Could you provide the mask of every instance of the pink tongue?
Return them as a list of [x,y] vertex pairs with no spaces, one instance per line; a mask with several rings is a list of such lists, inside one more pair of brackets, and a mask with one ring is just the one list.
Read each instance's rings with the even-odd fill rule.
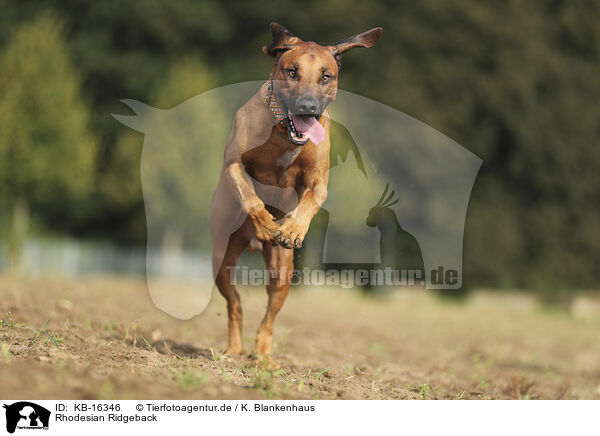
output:
[[312,142],[316,145],[323,141],[325,137],[325,130],[323,126],[317,121],[315,117],[304,117],[292,115],[292,118],[297,131],[303,135],[307,135]]

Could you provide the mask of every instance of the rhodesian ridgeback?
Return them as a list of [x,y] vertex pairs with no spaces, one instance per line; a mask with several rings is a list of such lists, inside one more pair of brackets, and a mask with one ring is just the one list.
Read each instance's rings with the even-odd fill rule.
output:
[[227,355],[242,355],[242,310],[240,296],[235,287],[232,273],[240,255],[246,248],[262,251],[269,273],[267,284],[268,302],[266,314],[258,330],[256,342],[256,358],[269,368],[275,366],[271,356],[273,323],[287,296],[290,288],[289,275],[293,270],[294,248],[300,248],[312,219],[321,207],[327,196],[330,146],[330,123],[327,107],[336,97],[339,70],[343,54],[352,48],[372,46],[382,33],[382,28],[378,27],[328,46],[303,41],[278,23],[270,23],[274,42],[262,48],[264,53],[277,59],[268,80],[260,89],[236,114],[232,131],[225,146],[224,159],[220,180],[211,204],[211,226],[213,242],[213,271],[217,287],[227,301],[229,337]]

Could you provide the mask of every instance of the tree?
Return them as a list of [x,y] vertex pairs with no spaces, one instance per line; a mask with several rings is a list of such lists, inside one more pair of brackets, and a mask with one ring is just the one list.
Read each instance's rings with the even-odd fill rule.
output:
[[[206,248],[210,244],[209,233],[210,200],[218,181],[222,159],[223,148],[230,126],[222,112],[221,103],[215,95],[205,95],[190,101],[186,107],[179,110],[175,109],[173,115],[165,117],[160,134],[164,135],[164,147],[146,149],[146,162],[149,172],[155,177],[148,177],[144,189],[147,196],[153,197],[156,208],[152,211],[162,224],[162,246],[165,251],[178,251],[185,246]],[[213,74],[204,63],[196,60],[179,61],[173,66],[165,83],[158,91],[153,100],[159,108],[171,108],[216,87],[217,83]]]
[[[157,106],[171,109],[160,109],[135,101],[123,101],[135,111],[137,116],[115,116],[124,124],[144,134],[144,144],[140,160],[138,151],[128,152],[134,149],[135,137],[126,132],[117,143],[114,161],[121,162],[120,166],[129,168],[129,178],[138,172],[131,169],[136,165],[141,171],[147,226],[148,247],[159,252],[168,262],[181,254],[183,249],[206,249],[210,242],[210,228],[209,215],[211,198],[218,180],[224,146],[230,126],[230,118],[224,115],[218,91],[210,91],[215,84],[213,74],[199,61],[183,61],[173,66],[166,80],[152,100]],[[118,185],[105,183],[105,187]]]
[[28,229],[30,210],[63,208],[67,214],[78,212],[71,208],[73,200],[83,198],[92,188],[96,150],[95,140],[88,130],[89,113],[80,95],[80,80],[72,65],[62,34],[62,25],[53,15],[43,14],[33,21],[21,25],[14,33],[7,47],[0,57],[0,192],[12,207],[12,220],[10,244],[11,265],[17,270],[21,269],[22,248]]

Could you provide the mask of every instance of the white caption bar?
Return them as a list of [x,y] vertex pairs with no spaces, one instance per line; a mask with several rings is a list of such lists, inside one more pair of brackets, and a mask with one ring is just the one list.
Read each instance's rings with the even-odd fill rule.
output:
[[180,401],[163,400],[87,401],[3,400],[5,407],[0,419],[0,434],[13,433],[20,436],[40,435],[32,430],[46,429],[42,435],[118,435],[131,433],[147,435],[162,434],[203,434],[286,435],[306,435],[308,431],[318,434],[380,435],[397,434],[481,435],[532,435],[575,434],[579,436],[600,434],[600,425],[597,420],[600,402],[590,401],[367,401]]

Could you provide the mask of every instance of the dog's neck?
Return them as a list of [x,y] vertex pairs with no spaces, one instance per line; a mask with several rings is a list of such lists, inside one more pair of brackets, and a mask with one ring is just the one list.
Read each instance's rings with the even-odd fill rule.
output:
[[273,80],[269,79],[267,82],[266,94],[264,99],[265,103],[279,123],[285,126],[284,115],[283,111],[277,97],[273,91]]
[[288,140],[287,131],[283,111],[273,90],[273,82],[271,78],[264,84],[264,90],[263,101],[277,122],[273,128],[271,139],[275,133],[275,135],[281,135],[281,140],[274,141],[282,151],[285,151],[285,157],[282,156],[280,164],[287,168],[293,161],[303,148],[303,146],[297,145]]

